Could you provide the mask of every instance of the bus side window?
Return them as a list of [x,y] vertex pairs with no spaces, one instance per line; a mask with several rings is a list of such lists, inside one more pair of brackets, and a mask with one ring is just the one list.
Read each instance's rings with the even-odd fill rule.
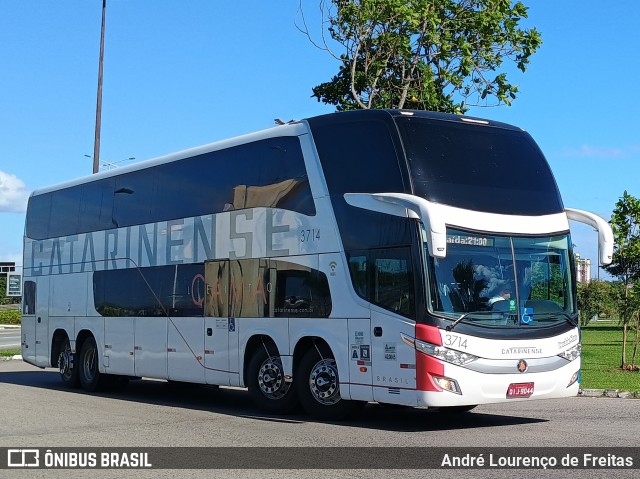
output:
[[360,297],[366,298],[368,297],[367,264],[367,258],[366,254],[352,252],[348,255],[349,269],[353,285],[356,292]]
[[317,270],[304,266],[277,260],[271,260],[271,265],[276,271],[275,299],[274,312],[275,317],[311,317],[320,318],[329,317],[332,307],[330,292],[327,278],[325,274]]
[[409,248],[391,248],[387,249],[372,250],[370,261],[372,266],[373,294],[372,302],[404,316],[413,317],[414,313],[414,296],[410,252]]
[[414,304],[415,300],[411,266],[411,256],[409,247],[374,249],[366,251],[353,251],[348,254],[349,267],[353,286],[357,294],[365,299],[386,309],[411,318],[416,314]]
[[22,313],[25,315],[35,315],[36,287],[36,283],[33,281],[24,281],[23,294],[24,294],[23,301],[23,309]]

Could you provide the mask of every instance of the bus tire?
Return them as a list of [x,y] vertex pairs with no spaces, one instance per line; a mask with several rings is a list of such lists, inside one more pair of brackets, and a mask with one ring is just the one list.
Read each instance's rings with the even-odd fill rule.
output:
[[65,337],[58,357],[58,361],[57,365],[59,370],[60,378],[64,385],[70,388],[77,388],[79,385],[79,379],[77,359],[77,355],[72,352],[69,339]]
[[287,414],[292,412],[298,404],[298,399],[295,392],[294,383],[285,381],[284,369],[280,357],[276,351],[268,350],[263,346],[259,346],[253,354],[249,362],[247,384],[249,393],[255,405],[263,411],[275,414]]
[[99,371],[99,355],[95,339],[91,335],[83,342],[80,353],[78,365],[78,371],[81,387],[87,391],[94,392],[100,389],[102,385],[103,379],[102,375]]
[[341,399],[337,365],[331,351],[325,347],[315,348],[315,346],[307,350],[299,362],[295,377],[296,378],[298,395],[301,404],[307,413],[316,418],[334,420],[342,419],[349,415],[359,403],[355,401]]

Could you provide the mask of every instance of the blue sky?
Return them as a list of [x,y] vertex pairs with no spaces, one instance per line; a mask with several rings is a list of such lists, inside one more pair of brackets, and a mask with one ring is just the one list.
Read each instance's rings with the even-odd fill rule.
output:
[[[134,156],[138,161],[270,127],[274,118],[298,119],[334,111],[311,97],[311,88],[337,73],[338,64],[326,53],[315,48],[294,24],[300,21],[298,0],[275,2],[237,0],[233,2],[206,0],[108,0],[105,48],[101,160],[115,162]],[[509,77],[521,90],[512,107],[472,108],[469,114],[515,124],[530,132],[542,148],[554,172],[566,206],[593,211],[608,219],[623,190],[640,197],[640,122],[634,101],[640,75],[640,11],[635,0],[620,0],[611,4],[593,0],[555,2],[526,0],[530,12],[527,24],[540,30],[544,43],[534,56],[527,72]],[[24,208],[30,190],[91,174],[93,146],[101,9],[101,0],[0,0],[0,239],[0,260],[21,263]],[[596,259],[596,234],[588,227],[572,226],[573,240],[582,256]],[[311,29],[318,34],[318,1],[301,0]]]

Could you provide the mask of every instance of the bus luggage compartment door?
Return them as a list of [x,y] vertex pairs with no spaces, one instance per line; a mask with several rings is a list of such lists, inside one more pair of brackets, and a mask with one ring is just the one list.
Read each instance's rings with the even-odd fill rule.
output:
[[205,331],[204,342],[204,359],[206,370],[206,384],[229,385],[229,330],[232,324],[229,315],[229,293],[230,269],[228,260],[205,262],[205,313],[204,327]]

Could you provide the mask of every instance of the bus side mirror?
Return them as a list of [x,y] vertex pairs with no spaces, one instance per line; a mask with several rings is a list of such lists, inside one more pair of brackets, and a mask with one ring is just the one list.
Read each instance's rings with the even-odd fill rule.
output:
[[566,208],[565,211],[569,220],[572,220],[587,224],[595,228],[598,232],[599,254],[599,265],[609,265],[612,261],[614,239],[612,230],[609,224],[604,219],[597,215],[587,211],[570,208]]
[[373,211],[402,217],[415,218],[419,219],[424,226],[429,254],[436,258],[446,258],[446,225],[438,205],[423,198],[403,193],[345,193],[344,198],[349,205]]

